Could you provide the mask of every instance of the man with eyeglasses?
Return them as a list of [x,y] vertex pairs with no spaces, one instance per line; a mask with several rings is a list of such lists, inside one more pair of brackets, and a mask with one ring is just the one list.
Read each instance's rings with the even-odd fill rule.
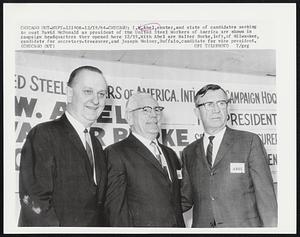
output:
[[203,136],[186,147],[182,153],[183,169],[182,190],[182,207],[184,212],[193,207],[193,218],[192,227],[202,227],[206,228],[215,227],[273,227],[277,226],[277,203],[270,169],[268,165],[267,154],[260,138],[255,134],[249,132],[232,129],[226,126],[228,114],[228,102],[227,93],[218,85],[210,84],[205,86],[196,93],[195,98],[195,113],[198,119],[202,121],[204,132]]
[[171,149],[159,143],[157,139],[160,129],[163,107],[159,106],[157,101],[149,94],[145,93],[136,93],[131,96],[127,102],[126,107],[126,118],[127,122],[130,127],[130,135],[125,139],[106,148],[105,151],[108,161],[108,183],[105,207],[110,226],[119,227],[184,227],[184,223],[180,201],[180,187],[177,172],[181,169],[179,161],[175,152]]
[[59,119],[39,124],[30,131],[21,152],[19,183],[19,190],[21,206],[19,221],[19,226],[71,226],[80,227],[101,226],[105,225],[103,205],[107,180],[107,168],[104,153],[101,144],[90,131],[91,125],[97,120],[104,108],[106,99],[107,83],[102,73],[98,68],[91,66],[82,66],[74,70],[70,75],[67,88],[67,102],[66,111]]

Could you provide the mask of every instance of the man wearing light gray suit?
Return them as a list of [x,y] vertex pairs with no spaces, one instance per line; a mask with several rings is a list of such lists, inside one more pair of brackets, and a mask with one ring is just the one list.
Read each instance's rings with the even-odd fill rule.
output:
[[192,227],[273,227],[277,226],[277,203],[271,173],[268,164],[266,151],[259,137],[255,134],[249,132],[236,130],[227,127],[226,124],[228,113],[228,100],[227,95],[224,89],[217,85],[209,84],[204,87],[197,92],[195,98],[195,113],[198,119],[202,120],[204,131],[204,136],[189,145],[184,149],[182,154],[183,168],[183,176],[181,189],[182,193],[182,207],[184,212],[193,207],[193,218]]

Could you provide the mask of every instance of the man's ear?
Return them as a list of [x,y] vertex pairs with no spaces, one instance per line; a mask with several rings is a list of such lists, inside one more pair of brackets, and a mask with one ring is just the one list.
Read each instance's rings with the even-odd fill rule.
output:
[[125,114],[125,118],[129,126],[133,125],[133,117],[131,112],[126,111]]
[[228,102],[226,109],[227,115],[229,115],[230,109],[229,103]]
[[66,92],[67,96],[67,102],[70,103],[72,102],[73,93],[73,89],[71,87],[67,86],[66,90],[67,94]]
[[198,121],[198,125],[200,125],[201,121],[200,110],[198,108],[194,108],[194,113],[196,116]]

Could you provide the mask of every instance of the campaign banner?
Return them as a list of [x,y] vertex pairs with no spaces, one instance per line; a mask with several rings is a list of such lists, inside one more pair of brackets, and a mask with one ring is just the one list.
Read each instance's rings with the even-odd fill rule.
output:
[[[170,80],[163,77],[159,78],[145,79],[141,77],[113,77],[109,75],[105,75],[109,85],[108,89],[106,105],[101,115],[93,126],[93,132],[104,147],[121,140],[128,136],[129,130],[125,117],[125,103],[132,93],[139,91],[150,93],[156,99],[160,105],[165,107],[163,113],[162,124],[159,141],[176,151],[179,157],[182,150],[195,140],[200,138],[203,133],[203,127],[194,114],[194,97],[197,91],[206,84],[212,83],[206,78],[193,83],[183,80]],[[64,113],[66,106],[66,89],[69,72],[51,70],[51,66],[47,69],[16,65],[15,82],[15,129],[16,135],[15,170],[19,170],[21,150],[30,129],[39,123],[59,118]],[[276,121],[277,116],[276,107],[277,100],[275,86],[246,84],[244,82],[240,84],[234,83],[220,83],[227,93],[231,101],[229,105],[228,126],[234,128],[253,132],[259,135],[264,144],[268,154],[268,159],[274,182],[277,182],[277,157],[276,148],[277,144]]]

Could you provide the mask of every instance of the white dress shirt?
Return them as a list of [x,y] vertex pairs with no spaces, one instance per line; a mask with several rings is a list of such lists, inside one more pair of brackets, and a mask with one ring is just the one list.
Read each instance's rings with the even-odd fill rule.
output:
[[209,136],[214,136],[214,138],[212,142],[213,143],[212,160],[212,167],[213,165],[218,151],[224,135],[226,128],[225,126],[223,129],[216,134],[212,135],[209,134],[205,132],[204,134],[203,141],[204,149],[206,154],[207,147],[209,143]]
[[[84,134],[85,127],[77,120],[67,111],[65,113],[67,118],[71,124],[72,125],[79,136],[82,143],[85,149],[86,149],[86,145],[85,132]],[[93,156],[93,177],[95,184],[97,184],[96,181],[95,162],[94,155],[92,144],[89,145],[91,145],[91,149]],[[86,128],[88,131],[87,135],[90,136],[89,131],[90,131],[90,127]]]
[[169,169],[167,163],[166,158],[165,158],[163,153],[156,139],[152,140],[150,140],[145,138],[142,136],[136,133],[132,132],[132,133],[139,141],[143,143],[154,156],[155,158],[156,156],[156,154],[154,149],[151,144],[152,141],[155,143],[156,143],[158,150],[159,148],[161,160],[162,166],[162,167],[166,167],[170,181],[171,179],[172,181]]

